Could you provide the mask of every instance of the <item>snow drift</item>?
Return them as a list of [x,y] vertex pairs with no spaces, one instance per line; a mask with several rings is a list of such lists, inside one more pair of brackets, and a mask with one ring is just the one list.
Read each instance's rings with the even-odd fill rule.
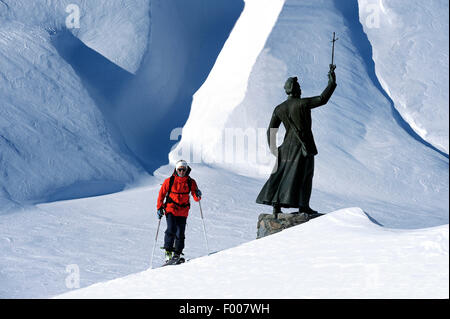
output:
[[349,208],[337,211],[283,231],[209,256],[194,259],[184,264],[149,270],[61,295],[56,298],[183,298],[198,299],[221,298],[267,298],[271,299],[284,298],[447,298],[449,293],[448,278],[448,225],[432,228],[407,231],[387,229],[372,223],[360,208]]
[[[283,85],[288,76],[298,75],[304,97],[320,94],[326,85],[328,66],[331,59],[331,35],[334,30],[339,38],[336,45],[337,89],[327,105],[313,111],[313,130],[319,150],[316,160],[316,173],[313,186],[312,205],[325,211],[348,206],[357,205],[370,211],[384,226],[397,227],[433,226],[448,222],[448,155],[438,151],[422,140],[412,136],[404,120],[396,115],[396,108],[377,77],[372,56],[372,47],[359,20],[358,1],[272,1],[264,8],[256,1],[248,0],[243,13],[204,85],[195,94],[189,118],[183,129],[181,140],[170,156],[172,162],[181,157],[211,165],[256,178],[266,179],[275,161],[268,153],[265,132],[274,107],[285,99]],[[395,78],[384,76],[383,83],[396,82]],[[243,154],[237,154],[238,143],[249,146],[241,148]],[[437,109],[445,111],[446,105],[442,102]],[[272,29],[260,26],[275,23]],[[243,58],[237,58],[243,51],[248,52]],[[448,54],[448,49],[443,47],[442,54]],[[271,18],[265,17],[264,12],[271,13]],[[438,41],[427,37],[426,41]],[[419,33],[417,37],[428,35]],[[225,80],[232,77],[233,81]]]
[[49,199],[58,188],[68,187],[77,182],[88,182],[93,180],[117,183],[119,189],[123,189],[124,183],[132,181],[138,174],[138,169],[118,153],[116,145],[110,136],[103,118],[90,97],[80,83],[76,75],[57,55],[45,31],[38,29],[32,29],[17,23],[2,24],[0,31],[0,51],[1,77],[0,93],[2,100],[1,111],[0,141],[2,151],[0,157],[2,177],[1,182],[1,196],[13,202],[23,202]]
[[[0,183],[0,204],[3,211],[12,206],[17,207],[24,203],[86,196],[121,190],[138,176],[141,170],[129,154],[121,152],[109,129],[108,125],[76,73],[58,54],[52,43],[51,33],[66,28],[67,7],[71,1],[5,1],[0,2],[0,92],[1,102],[0,149],[0,168],[2,176]],[[93,47],[108,56],[112,60],[132,70],[137,69],[147,42],[135,39],[148,38],[148,14],[142,16],[143,2],[135,2],[136,7],[129,6],[122,10],[117,10],[118,2],[105,1],[101,2],[81,1],[80,6],[83,14],[77,35]],[[114,32],[115,27],[125,30],[124,25],[128,26],[127,36],[120,37],[120,43],[104,33]],[[109,51],[119,44],[122,50]],[[99,15],[99,10],[111,13]],[[92,40],[93,35],[102,41]],[[129,11],[137,13],[132,15]]]
[[76,1],[64,0],[37,0],[33,1],[21,0],[1,0],[0,5],[0,17],[2,24],[8,21],[15,21],[27,26],[52,31],[67,28],[89,47],[100,53],[116,64],[130,72],[134,73],[139,67],[148,44],[148,35],[150,26],[149,5],[149,0],[133,0],[124,5],[123,1],[115,1],[97,0],[93,1],[85,0]]
[[396,108],[417,134],[448,155],[449,149],[448,140],[449,124],[449,92],[448,88],[449,78],[448,52],[449,42],[448,30],[449,26],[448,11],[448,1],[443,0],[426,3],[419,1],[410,1],[406,7],[401,2],[389,0],[380,1],[359,0],[359,8],[360,20],[373,48],[373,58],[376,65],[376,73],[384,89],[393,100]]
[[242,8],[242,0],[212,2],[201,0],[192,1],[188,4],[184,1],[158,1],[138,0],[125,4],[118,1],[81,1],[76,4],[66,1],[1,1],[0,6],[1,33],[0,44],[0,73],[3,121],[0,131],[2,152],[1,171],[5,177],[0,183],[0,204],[3,210],[24,204],[98,195],[121,190],[145,170],[152,172],[167,161],[167,154],[171,148],[170,131],[183,125],[188,113],[192,94],[203,82]]
[[116,108],[114,118],[124,137],[126,143],[149,173],[167,163],[167,155],[175,142],[172,131],[183,127],[189,114],[193,95],[203,83],[212,68],[223,45],[240,14],[243,6],[243,0],[217,0],[213,1],[199,0],[157,0],[151,2],[151,30],[149,46],[136,76],[121,90],[121,94],[114,101]]

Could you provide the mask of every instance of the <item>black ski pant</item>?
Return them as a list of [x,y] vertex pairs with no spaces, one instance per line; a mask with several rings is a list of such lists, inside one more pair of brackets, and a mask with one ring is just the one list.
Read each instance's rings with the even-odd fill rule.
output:
[[185,243],[185,233],[186,223],[187,217],[179,216],[175,216],[171,213],[167,213],[166,215],[167,228],[165,232],[164,247],[166,250],[173,251],[180,254],[183,251]]

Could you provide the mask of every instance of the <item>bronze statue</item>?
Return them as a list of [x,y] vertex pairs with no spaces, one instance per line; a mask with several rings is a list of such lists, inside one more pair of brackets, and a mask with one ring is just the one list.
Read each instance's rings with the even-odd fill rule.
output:
[[[328,75],[328,85],[320,96],[301,98],[301,88],[296,77],[289,77],[284,86],[288,99],[275,108],[267,132],[267,137],[271,153],[278,157],[276,167],[263,187],[256,200],[257,203],[273,206],[273,212],[276,218],[283,208],[299,208],[298,213],[317,214],[309,205],[312,188],[312,184],[314,169],[314,156],[318,154],[311,129],[311,109],[324,105],[328,102],[336,87],[335,65],[331,63]],[[285,127],[286,131],[283,143],[280,147],[276,147],[275,138],[279,127],[282,122]],[[334,36],[333,38],[333,59],[334,55]]]

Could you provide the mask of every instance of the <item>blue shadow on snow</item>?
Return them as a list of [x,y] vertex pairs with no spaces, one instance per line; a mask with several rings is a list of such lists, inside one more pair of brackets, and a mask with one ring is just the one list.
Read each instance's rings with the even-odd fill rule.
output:
[[419,136],[403,118],[396,108],[393,101],[383,88],[378,79],[375,72],[375,65],[373,58],[372,47],[368,38],[359,19],[359,9],[357,0],[334,0],[335,7],[340,11],[345,18],[345,24],[349,29],[349,33],[352,41],[359,53],[365,63],[365,66],[367,73],[375,86],[390,103],[393,117],[397,124],[409,134],[412,138],[446,158],[448,161],[449,155],[434,146]]

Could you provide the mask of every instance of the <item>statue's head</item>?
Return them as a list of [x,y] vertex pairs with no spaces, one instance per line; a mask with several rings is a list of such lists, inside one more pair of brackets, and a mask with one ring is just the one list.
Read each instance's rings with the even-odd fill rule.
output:
[[298,82],[298,81],[297,77],[289,77],[286,81],[284,87],[286,94],[293,97],[300,97],[301,95],[301,90],[300,85]]

